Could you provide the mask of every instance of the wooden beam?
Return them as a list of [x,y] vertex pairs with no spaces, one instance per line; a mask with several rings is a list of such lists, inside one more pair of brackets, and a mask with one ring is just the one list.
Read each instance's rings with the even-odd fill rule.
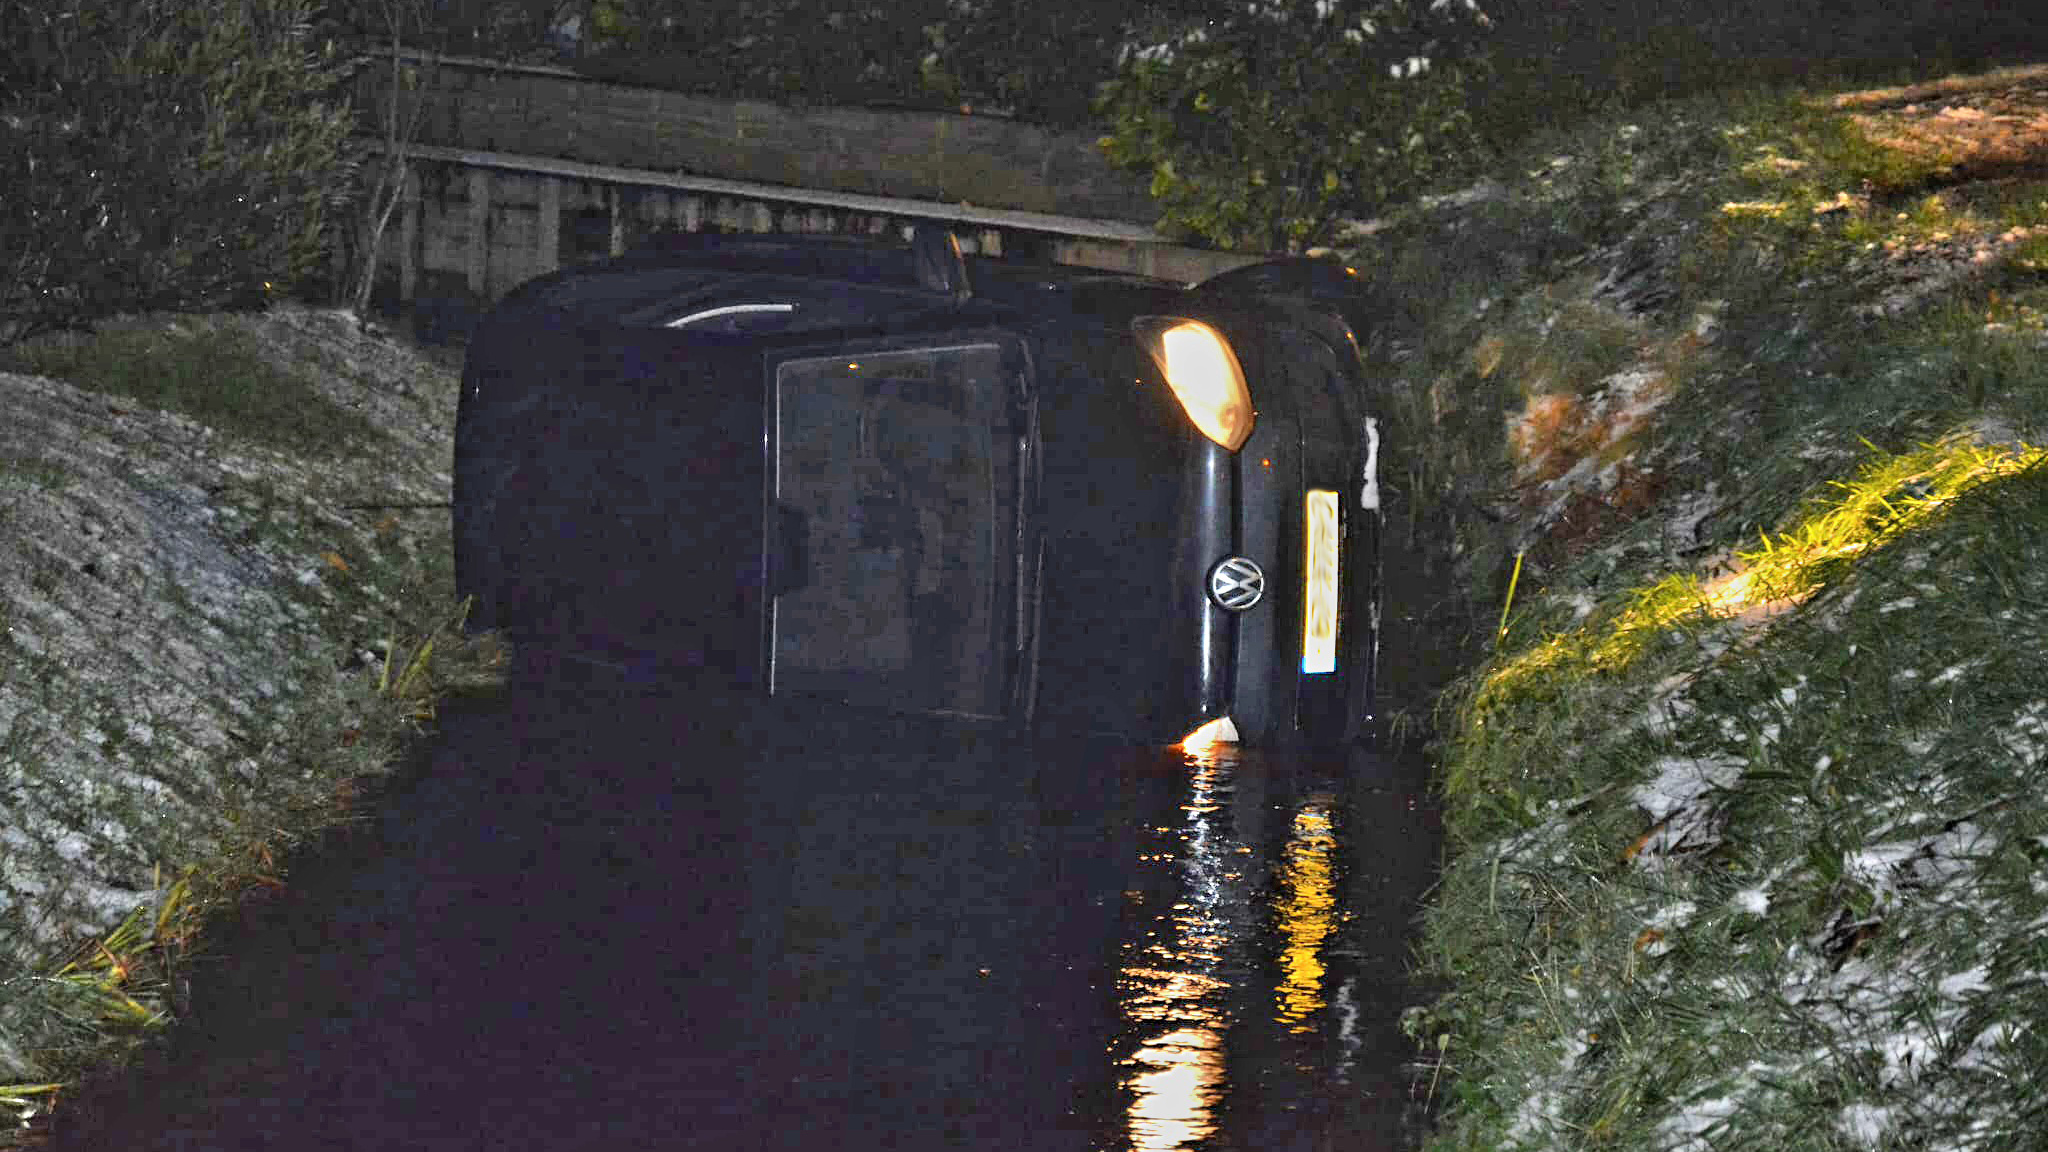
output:
[[487,292],[488,251],[487,234],[492,171],[485,167],[470,167],[467,174],[469,231],[466,249],[466,271],[469,290],[477,296],[485,296]]
[[[1165,238],[1146,225],[910,198],[895,198],[584,163],[556,158],[415,144],[409,149],[416,158],[459,164],[469,168],[551,175],[568,178],[655,187],[741,200],[812,205],[860,213],[872,213],[902,219],[922,218],[956,224],[1053,233],[1077,238],[1132,243],[1166,243]],[[381,143],[367,140],[362,143],[372,151],[381,151]]]
[[560,264],[560,229],[562,210],[562,179],[541,175],[540,180],[536,242],[536,273],[556,271]]

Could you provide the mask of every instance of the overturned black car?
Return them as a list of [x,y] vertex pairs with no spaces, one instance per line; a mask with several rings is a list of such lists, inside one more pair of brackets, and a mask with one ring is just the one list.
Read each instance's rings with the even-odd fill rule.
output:
[[456,437],[454,542],[458,586],[476,598],[470,623],[562,657],[620,663],[654,674],[694,667],[778,694],[812,694],[902,710],[972,715],[1165,743],[1198,729],[1251,743],[1348,742],[1369,731],[1378,626],[1378,425],[1344,308],[1349,271],[1332,260],[1259,263],[1189,288],[1139,277],[963,257],[949,232],[924,226],[907,247],[878,240],[808,236],[674,236],[638,253],[541,277],[505,298],[470,338]]

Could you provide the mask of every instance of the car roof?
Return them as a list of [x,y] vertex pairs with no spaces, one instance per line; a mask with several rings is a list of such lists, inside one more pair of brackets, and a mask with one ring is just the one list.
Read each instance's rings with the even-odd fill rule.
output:
[[[770,268],[851,281],[915,285],[919,283],[911,248],[884,237],[825,234],[752,234],[668,233],[653,238],[633,255],[732,268]],[[968,256],[969,271],[1010,279],[1067,284],[1108,283],[1177,290],[1182,286],[1170,280],[1039,262]]]
[[1001,324],[1051,319],[1110,327],[1146,313],[1241,310],[1261,297],[1314,294],[1298,286],[1346,273],[1328,261],[1278,260],[1251,265],[1193,287],[1146,276],[1043,263],[975,256],[964,259],[973,296],[964,302],[921,284],[912,249],[885,238],[820,234],[737,234],[669,233],[619,257],[576,266],[528,283],[500,303],[503,309],[542,308],[578,322],[656,328],[694,312],[707,313],[740,300],[797,300],[813,319],[804,328],[887,325],[909,316],[945,308],[964,320]]

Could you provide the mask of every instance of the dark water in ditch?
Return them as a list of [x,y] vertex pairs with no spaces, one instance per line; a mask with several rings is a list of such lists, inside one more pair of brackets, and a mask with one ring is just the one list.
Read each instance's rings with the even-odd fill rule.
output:
[[574,670],[443,716],[442,734],[357,828],[295,866],[286,892],[246,908],[194,970],[187,1022],[135,1071],[68,1094],[49,1130],[51,1149],[1325,1149],[1413,1148],[1419,1115],[1398,1029],[1413,916],[1436,859],[1437,823],[1418,758],[1281,756],[1028,741],[988,728],[746,699]]

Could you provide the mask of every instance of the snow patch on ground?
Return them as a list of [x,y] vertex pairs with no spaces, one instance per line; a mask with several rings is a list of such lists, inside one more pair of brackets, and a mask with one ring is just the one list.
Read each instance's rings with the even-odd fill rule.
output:
[[2032,769],[2040,765],[2045,750],[2048,750],[2048,701],[2036,701],[2023,708],[2007,729],[1998,734],[1999,741],[2025,769]]
[[1725,1125],[1726,1121],[1740,1110],[1740,1100],[1729,1096],[1719,1096],[1695,1101],[1660,1122],[1656,1131],[1661,1140],[1659,1146],[1667,1152],[1712,1152],[1715,1146],[1710,1137]]
[[1666,519],[1663,530],[1664,538],[1673,546],[1681,549],[1690,547],[1700,542],[1699,531],[1705,520],[1721,509],[1722,502],[1715,484],[1710,481],[1704,488],[1684,494],[1674,501],[1671,513]]
[[1633,859],[1639,864],[1651,867],[1677,853],[1705,850],[1720,842],[1720,819],[1711,794],[1730,789],[1742,774],[1745,762],[1725,757],[1665,757],[1653,765],[1656,776],[1633,791],[1632,798],[1653,822]]
[[1633,792],[1636,803],[1647,811],[1653,819],[1661,819],[1680,809],[1697,805],[1709,791],[1729,789],[1740,775],[1744,765],[1739,761],[1721,758],[1665,757],[1652,765],[1657,775]]
[[1523,1103],[1510,1125],[1508,1136],[1511,1142],[1519,1142],[1532,1136],[1547,1135],[1557,1132],[1562,1124],[1562,1112],[1566,1091],[1579,1063],[1591,1048],[1588,1038],[1582,1033],[1564,1036],[1558,1067],[1523,1098]]
[[1684,694],[1694,679],[1691,673],[1682,673],[1666,677],[1654,689],[1649,703],[1633,725],[1654,736],[1670,736],[1683,721],[1697,712],[1697,706]]
[[1879,1147],[1894,1126],[1897,1109],[1877,1106],[1857,1102],[1842,1109],[1838,1126],[1843,1136],[1859,1146],[1873,1149]]
[[1847,855],[1843,862],[1843,878],[1861,884],[1871,893],[1879,912],[1899,901],[1903,890],[1911,890],[1924,899],[1927,892],[1967,874],[1979,860],[1990,856],[1997,842],[1974,823],[1964,821],[1930,838],[1892,841],[1868,846]]

